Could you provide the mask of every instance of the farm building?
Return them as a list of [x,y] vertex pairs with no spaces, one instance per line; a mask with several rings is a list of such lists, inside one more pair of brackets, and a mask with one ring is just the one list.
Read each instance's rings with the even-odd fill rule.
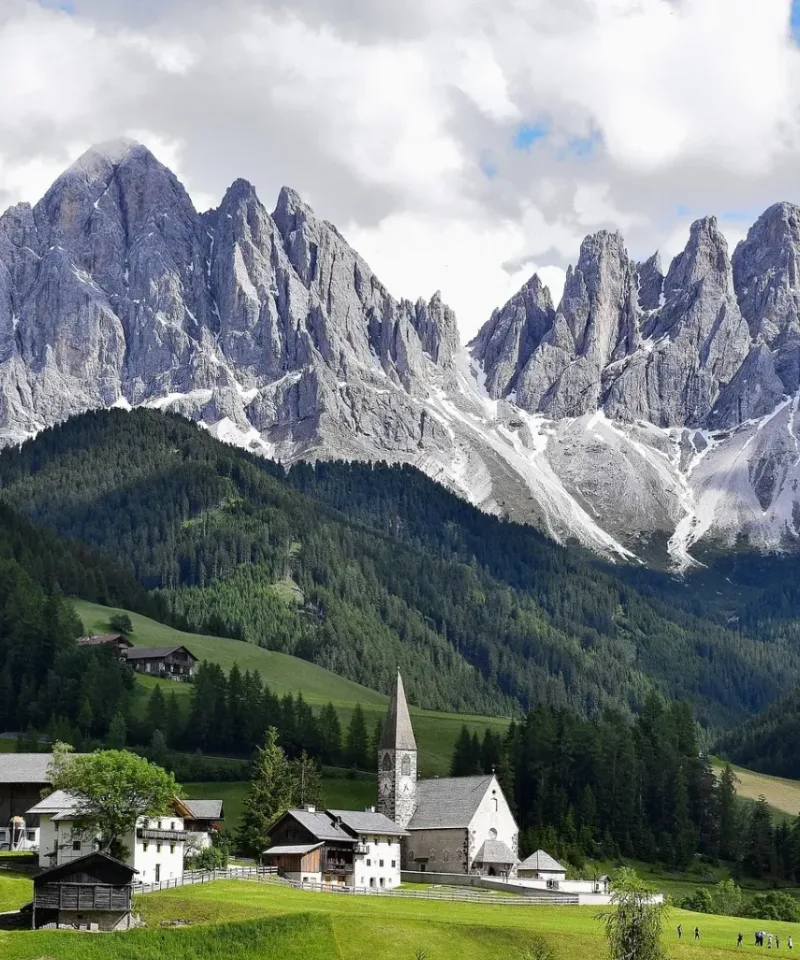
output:
[[119,656],[124,657],[127,651],[133,647],[132,642],[122,634],[118,633],[108,633],[81,637],[76,642],[78,646],[109,646],[114,648],[117,652]]
[[220,829],[224,820],[224,808],[222,800],[208,799],[181,799],[184,817],[184,828],[187,834],[187,844],[191,844],[193,848],[202,848],[211,846],[213,834]]
[[399,885],[401,864],[400,843],[406,831],[372,808],[364,811],[321,810],[308,806],[303,809],[288,810],[273,826],[269,832],[274,845],[264,854],[270,865],[275,865],[283,876],[301,883],[317,883],[377,889],[390,889]]
[[131,923],[132,883],[135,871],[131,866],[103,853],[95,852],[47,869],[33,879],[34,895],[32,906],[32,924],[34,929],[50,925],[107,931],[128,929]]
[[[183,818],[175,813],[158,818],[140,818],[134,831],[122,841],[129,852],[126,863],[139,874],[138,879],[145,883],[157,883],[182,877],[186,835]],[[28,810],[28,816],[39,818],[40,824],[39,865],[43,867],[59,866],[85,858],[96,850],[97,838],[78,828],[79,804],[75,797],[63,791],[56,791]],[[180,801],[175,800],[176,809],[184,810]]]
[[543,850],[538,850],[518,865],[517,874],[520,878],[550,881],[552,885],[556,886],[561,882],[566,880],[566,868]]
[[126,651],[126,660],[137,672],[182,681],[192,681],[194,674],[195,666],[197,659],[186,647],[180,646],[157,648],[135,647]]
[[518,827],[498,781],[494,774],[474,776],[417,780],[417,748],[401,677],[399,673],[379,744],[378,809],[409,832],[403,843],[403,869],[423,872],[473,874],[501,877],[513,875],[517,864]]
[[29,815],[28,811],[40,799],[42,792],[49,786],[48,769],[52,760],[52,753],[0,753],[0,850],[10,849],[12,842],[12,819],[22,818],[22,835],[20,839],[20,823],[16,819],[13,828],[17,849],[31,849],[39,846],[39,815]]

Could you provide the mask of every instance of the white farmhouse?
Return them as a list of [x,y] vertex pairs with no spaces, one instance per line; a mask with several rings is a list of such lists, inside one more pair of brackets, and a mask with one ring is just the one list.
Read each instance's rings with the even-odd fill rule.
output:
[[[125,862],[137,871],[137,882],[156,883],[182,877],[186,835],[183,818],[173,813],[159,818],[140,818],[131,834],[122,840],[129,853]],[[63,865],[92,853],[97,849],[97,838],[76,827],[78,803],[74,797],[63,791],[56,791],[27,811],[29,815],[39,818],[39,865],[44,868]]]
[[265,858],[286,878],[304,884],[319,884],[379,890],[396,888],[401,882],[401,841],[407,832],[373,808],[362,811],[340,810],[318,810],[311,805],[301,809],[290,809],[269,829],[273,845],[265,854]]
[[402,864],[404,870],[443,873],[477,874],[501,877],[513,875],[518,861],[518,827],[495,774],[465,777],[417,780],[417,749],[401,677],[399,673],[384,726],[379,747],[378,810],[407,830],[409,835],[403,842]]

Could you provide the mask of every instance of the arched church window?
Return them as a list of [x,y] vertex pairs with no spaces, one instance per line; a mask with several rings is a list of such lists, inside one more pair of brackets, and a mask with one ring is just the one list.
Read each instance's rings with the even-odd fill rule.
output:
[[393,769],[393,765],[391,756],[388,752],[384,754],[382,762],[382,769],[385,771],[390,771]]
[[411,761],[409,755],[402,756],[401,765],[401,776],[411,776]]

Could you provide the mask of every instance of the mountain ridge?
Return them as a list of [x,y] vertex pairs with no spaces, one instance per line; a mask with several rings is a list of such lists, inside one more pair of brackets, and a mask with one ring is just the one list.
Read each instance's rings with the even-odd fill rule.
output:
[[768,208],[732,256],[713,216],[694,222],[686,249],[663,271],[658,254],[639,264],[630,259],[621,234],[603,230],[585,239],[558,306],[536,275],[492,315],[467,349],[460,344],[455,316],[436,293],[427,301],[396,300],[334,226],[319,219],[295,191],[284,186],[270,214],[248,181],[234,180],[217,208],[199,214],[178,179],[141,144],[124,140],[91,149],[62,174],[35,207],[20,203],[0,216],[0,444],[14,444],[85,409],[149,406],[189,415],[222,439],[289,464],[303,458],[379,460],[413,464],[486,511],[533,523],[561,542],[576,541],[607,557],[689,569],[701,548],[732,549],[743,538],[762,551],[797,550],[800,540],[800,458],[798,406],[800,372],[800,209],[784,203]]

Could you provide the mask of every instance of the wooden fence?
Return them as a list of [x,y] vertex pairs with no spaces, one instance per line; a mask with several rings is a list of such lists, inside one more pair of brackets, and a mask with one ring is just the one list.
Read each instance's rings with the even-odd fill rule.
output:
[[302,883],[295,881],[286,882],[295,889],[316,892],[387,897],[401,899],[416,899],[478,903],[510,906],[525,905],[541,906],[558,905],[578,905],[579,901],[577,896],[549,897],[531,897],[511,895],[502,896],[494,895],[485,895],[465,889],[433,889],[429,891],[397,889],[351,887],[320,883]]
[[217,880],[234,879],[260,879],[277,875],[277,868],[257,866],[231,867],[222,870],[205,871],[199,870],[184,871],[183,876],[152,883],[134,883],[133,888],[134,895],[147,894],[185,886],[209,883]]

